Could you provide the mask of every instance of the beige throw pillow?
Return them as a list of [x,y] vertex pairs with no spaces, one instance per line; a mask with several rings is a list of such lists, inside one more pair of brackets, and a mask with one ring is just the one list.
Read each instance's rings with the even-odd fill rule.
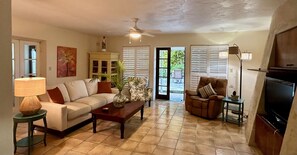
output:
[[202,87],[198,90],[201,95],[202,98],[207,98],[212,95],[216,95],[217,94],[212,87],[211,83],[209,83],[209,84],[203,87]]

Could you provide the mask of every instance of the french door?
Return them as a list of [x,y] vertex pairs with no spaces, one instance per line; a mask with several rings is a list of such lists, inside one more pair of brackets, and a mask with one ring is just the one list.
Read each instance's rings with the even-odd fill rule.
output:
[[[18,40],[13,39],[12,42],[12,76],[13,86],[14,84],[14,80],[15,78],[28,77],[32,77],[39,76],[39,61],[38,63],[39,57],[39,43],[37,42],[33,42]],[[20,103],[20,102],[19,98],[15,98],[14,102],[14,106],[19,105],[15,103]]]
[[170,96],[170,54],[171,48],[157,48],[156,51],[156,91],[156,98],[158,99],[162,99],[169,100]]

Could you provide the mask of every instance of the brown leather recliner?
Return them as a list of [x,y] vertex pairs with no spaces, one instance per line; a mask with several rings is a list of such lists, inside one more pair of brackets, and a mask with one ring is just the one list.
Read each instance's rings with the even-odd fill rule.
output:
[[[192,91],[186,90],[186,98],[185,102],[186,110],[192,114],[205,118],[210,119],[215,119],[221,113],[222,105],[222,99],[226,96],[227,80],[228,79],[220,79],[208,77],[200,77],[200,81],[199,83],[196,91]],[[198,89],[205,86],[209,84],[210,82],[214,90],[217,94],[216,95],[212,95],[207,98],[202,98],[200,93],[199,93]]]

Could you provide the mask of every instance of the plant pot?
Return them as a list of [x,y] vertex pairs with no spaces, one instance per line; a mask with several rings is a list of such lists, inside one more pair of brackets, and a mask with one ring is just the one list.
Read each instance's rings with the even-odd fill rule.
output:
[[127,97],[123,94],[122,93],[120,90],[119,93],[115,95],[113,99],[113,103],[114,107],[119,108],[125,107],[124,106],[127,100]]

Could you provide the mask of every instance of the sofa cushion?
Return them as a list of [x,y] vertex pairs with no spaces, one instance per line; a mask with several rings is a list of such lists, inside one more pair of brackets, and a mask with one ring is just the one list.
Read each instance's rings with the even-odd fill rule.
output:
[[98,94],[101,93],[112,93],[111,86],[111,82],[98,82],[98,88],[97,92]]
[[80,116],[90,112],[91,111],[91,107],[90,106],[83,103],[72,102],[68,102],[64,104],[67,105],[67,120],[71,120],[76,118]]
[[83,97],[87,97],[88,95],[87,89],[85,84],[83,80],[77,80],[75,81],[65,82],[65,85],[68,91],[69,95],[71,101],[74,101],[78,99]]
[[57,84],[59,85],[49,86],[48,85],[47,89],[53,89],[57,87],[58,87],[61,92],[62,95],[64,99],[64,102],[70,102],[70,99],[67,89],[64,84]]
[[97,85],[99,81],[99,79],[92,79],[94,80],[90,79],[86,79],[84,80],[88,93],[89,96],[97,93],[98,87]]
[[116,94],[108,93],[99,93],[101,94],[96,94],[92,95],[92,97],[99,98],[99,99],[103,97],[104,99],[105,97],[106,103],[110,103],[113,102],[113,99]]
[[106,104],[107,102],[105,98],[100,96],[94,97],[90,97],[92,96],[88,97],[81,98],[75,101],[76,102],[83,103],[88,105],[91,106],[92,111],[93,110],[98,108]]
[[198,89],[200,94],[202,98],[207,98],[212,95],[216,95],[216,93],[212,87],[211,83],[210,83],[205,86]]
[[54,103],[63,104],[64,104],[64,99],[62,94],[59,88],[57,86],[56,88],[47,90],[48,93],[51,99]]

